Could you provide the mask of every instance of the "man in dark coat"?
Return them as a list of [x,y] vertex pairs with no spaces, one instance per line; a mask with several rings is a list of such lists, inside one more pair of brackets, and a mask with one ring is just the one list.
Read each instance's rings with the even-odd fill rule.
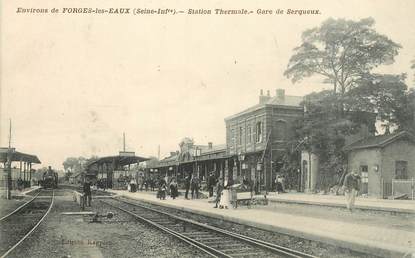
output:
[[85,180],[83,186],[84,197],[84,201],[87,206],[91,206],[92,195],[91,188],[91,182],[90,184],[89,180]]
[[344,191],[346,200],[346,205],[348,210],[349,209],[352,213],[354,205],[355,199],[355,198],[360,188],[359,185],[360,177],[357,172],[357,170],[352,170],[352,172],[347,174],[344,179],[343,186]]
[[192,176],[191,183],[191,191],[192,199],[198,198],[199,194],[199,178],[196,176]]
[[222,192],[224,187],[223,182],[223,180],[221,179],[219,179],[216,185],[216,197],[215,204],[214,208],[218,208],[218,204],[220,201]]
[[188,195],[190,188],[191,177],[189,173],[185,178],[184,184],[185,186],[185,199],[189,199],[188,196]]
[[216,179],[213,173],[211,172],[208,179],[208,185],[209,193],[209,197],[212,197],[213,195],[213,189],[216,183]]

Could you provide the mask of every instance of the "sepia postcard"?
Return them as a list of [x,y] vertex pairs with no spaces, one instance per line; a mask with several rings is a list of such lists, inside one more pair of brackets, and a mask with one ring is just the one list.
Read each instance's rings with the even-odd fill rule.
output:
[[415,257],[415,0],[342,0],[218,1],[148,0],[132,1],[4,0],[0,7],[0,257],[322,257]]

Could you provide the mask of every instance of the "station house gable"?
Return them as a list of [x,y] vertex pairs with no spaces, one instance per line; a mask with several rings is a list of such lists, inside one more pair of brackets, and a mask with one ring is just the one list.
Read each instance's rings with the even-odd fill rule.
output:
[[392,184],[392,180],[400,179],[401,180],[409,180],[415,177],[415,136],[408,132],[402,130],[402,132],[386,135],[375,136],[360,140],[345,147],[344,149],[347,153],[348,161],[348,170],[357,170],[360,174],[362,178],[362,186],[361,193],[371,196],[382,197],[388,197],[391,193],[386,186]]

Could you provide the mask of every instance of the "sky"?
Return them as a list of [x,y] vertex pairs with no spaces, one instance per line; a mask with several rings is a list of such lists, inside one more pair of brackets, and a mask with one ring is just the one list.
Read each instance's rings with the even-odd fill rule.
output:
[[[403,46],[394,63],[377,70],[386,73],[409,73],[408,84],[412,84],[414,71],[409,68],[415,56],[415,28],[413,24],[414,0],[390,1],[386,0],[308,1],[226,1],[166,1],[59,1],[1,1],[1,23],[0,146],[7,146],[9,119],[12,118],[12,145],[20,151],[37,155],[43,163],[37,168],[50,165],[60,169],[66,157],[116,155],[122,148],[122,136],[125,131],[127,149],[141,156],[157,156],[159,144],[162,158],[178,148],[178,144],[183,137],[192,137],[197,144],[225,144],[225,118],[257,103],[260,89],[269,90],[273,96],[277,88],[285,89],[286,94],[301,96],[330,86],[321,83],[321,78],[311,77],[293,85],[283,74],[293,49],[300,44],[302,31],[318,26],[329,17],[357,20],[368,17],[374,17],[376,30]],[[253,10],[262,9],[320,9],[321,15],[186,15],[164,16],[150,15],[16,14],[17,7],[27,8],[80,7],[174,8],[181,10],[204,8],[245,9]]]

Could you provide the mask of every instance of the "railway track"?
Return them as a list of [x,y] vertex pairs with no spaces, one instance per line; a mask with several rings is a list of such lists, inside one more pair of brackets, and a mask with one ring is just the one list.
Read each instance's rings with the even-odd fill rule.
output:
[[19,211],[32,202],[39,196],[40,192],[40,190],[38,193],[29,200],[8,214],[0,218],[0,222],[6,219]]
[[316,256],[314,256],[288,248],[263,241],[218,228],[180,217],[142,205],[119,199],[113,198],[109,201],[100,200],[105,204],[129,214],[139,220],[155,227],[193,246],[203,252],[213,257],[298,257],[311,258]]
[[[33,233],[49,213],[53,205],[54,199],[54,190],[40,190],[33,198],[10,213],[0,219],[0,235],[2,236],[0,239],[0,258],[6,257],[10,254]],[[46,196],[42,195],[46,192]]]

